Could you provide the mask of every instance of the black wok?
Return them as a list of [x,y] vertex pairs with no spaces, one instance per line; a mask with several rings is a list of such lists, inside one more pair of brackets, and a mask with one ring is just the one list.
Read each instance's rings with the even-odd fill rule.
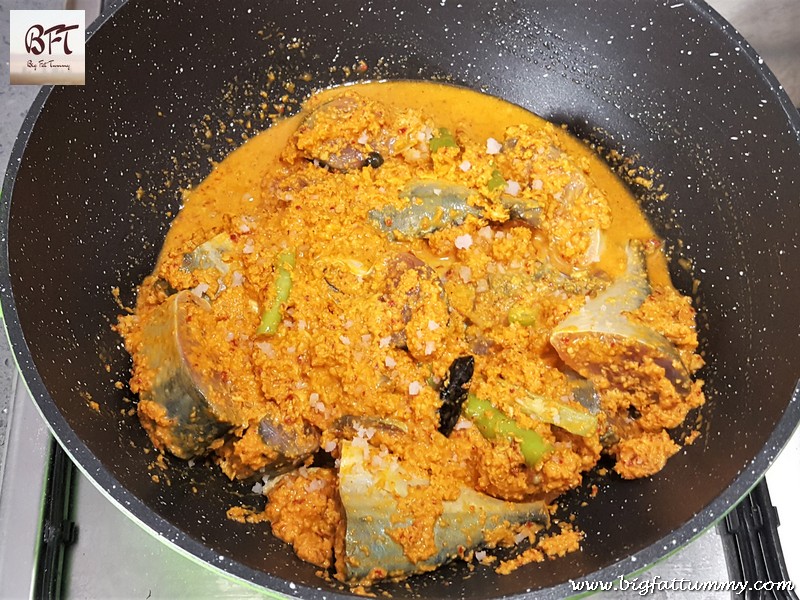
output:
[[[231,119],[256,103],[268,67],[300,86],[295,96],[342,81],[382,78],[442,79],[495,94],[563,124],[582,137],[653,168],[669,198],[656,201],[654,191],[636,188],[657,231],[665,238],[677,287],[689,293],[695,276],[700,280],[697,294],[709,402],[700,412],[703,436],[673,458],[661,473],[644,481],[598,480],[599,496],[581,507],[586,491],[571,493],[565,503],[587,535],[581,551],[559,560],[529,565],[504,578],[485,567],[470,573],[460,562],[402,585],[384,586],[395,596],[500,598],[539,589],[538,598],[569,595],[571,578],[613,579],[659,559],[715,523],[758,480],[794,429],[800,415],[797,296],[800,289],[800,119],[775,80],[745,41],[703,2],[610,0],[590,1],[533,0],[514,2],[434,0],[415,3],[338,0],[186,4],[173,0],[132,0],[104,18],[87,43],[87,85],[43,90],[29,113],[13,154],[2,192],[2,307],[8,332],[22,373],[45,419],[77,464],[115,503],[172,544],[237,577],[289,595],[336,597],[337,593],[262,525],[240,525],[224,518],[228,506],[256,502],[247,485],[228,482],[213,469],[174,460],[158,485],[152,481],[150,444],[131,409],[130,393],[113,385],[126,377],[129,362],[111,326],[120,310],[111,292],[118,285],[123,304],[133,305],[136,283],[150,271],[170,222],[166,212],[180,206],[178,186],[200,181],[216,160],[240,142],[244,127]],[[227,124],[227,135],[205,139],[198,127],[205,115]],[[341,68],[361,61],[368,67],[346,76]],[[678,267],[678,257],[692,261],[691,272]],[[277,102],[282,90],[275,85],[269,102]],[[158,198],[134,197],[138,187]],[[306,70],[314,76],[309,83],[297,78]]]

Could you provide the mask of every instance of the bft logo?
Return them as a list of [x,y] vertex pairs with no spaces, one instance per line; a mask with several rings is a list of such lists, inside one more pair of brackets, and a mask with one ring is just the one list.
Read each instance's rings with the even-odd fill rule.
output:
[[[70,55],[73,53],[68,44],[68,35],[71,30],[75,30],[80,28],[79,24],[68,25],[64,24],[60,24],[50,27],[45,30],[41,24],[35,24],[29,28],[25,36],[25,46],[27,52],[38,56],[42,54],[46,48],[49,55],[53,55],[53,44],[60,44],[63,48],[63,54]],[[44,36],[47,36],[47,45],[45,45]]]
[[85,13],[81,10],[10,10],[10,84],[52,84],[85,85]]

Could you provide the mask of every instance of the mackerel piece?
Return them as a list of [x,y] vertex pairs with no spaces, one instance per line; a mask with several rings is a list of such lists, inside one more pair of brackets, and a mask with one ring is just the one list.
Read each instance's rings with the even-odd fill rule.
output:
[[400,197],[406,199],[406,205],[400,208],[391,205],[369,211],[368,216],[378,228],[392,239],[417,238],[424,238],[441,229],[462,224],[470,214],[480,218],[482,211],[469,203],[469,198],[478,194],[463,186],[440,181],[413,181],[401,191]]
[[629,244],[627,248],[627,266],[624,274],[581,308],[558,324],[551,333],[550,341],[563,361],[582,376],[589,379],[604,374],[620,380],[622,376],[637,379],[637,372],[625,368],[626,363],[638,365],[649,361],[664,369],[666,378],[670,381],[678,393],[685,396],[691,390],[691,378],[674,345],[662,335],[651,328],[631,321],[623,314],[639,308],[651,292],[645,265],[643,251],[638,245]]
[[[232,426],[229,407],[225,403],[230,399],[230,391],[219,375],[199,368],[198,357],[202,358],[207,349],[200,347],[202,341],[193,337],[188,326],[190,305],[209,311],[209,303],[188,291],[181,291],[169,297],[163,304],[152,311],[142,329],[141,355],[147,367],[154,372],[152,385],[146,386],[140,392],[140,414],[144,425],[156,445],[167,450],[179,458],[188,459],[205,454],[210,444]],[[153,409],[164,417],[152,420]],[[158,406],[147,408],[148,402]]]
[[442,514],[436,522],[434,533],[436,552],[433,556],[415,563],[408,558],[400,545],[391,537],[390,532],[395,529],[409,527],[412,523],[395,521],[398,508],[397,498],[406,495],[411,486],[427,486],[429,481],[410,477],[390,456],[383,461],[384,466],[378,467],[370,460],[365,460],[364,450],[345,440],[342,444],[339,472],[339,493],[346,517],[346,531],[343,563],[345,580],[354,583],[380,575],[391,577],[429,571],[483,544],[489,532],[507,523],[514,524],[533,522],[548,525],[549,518],[545,504],[541,502],[515,503],[500,500],[463,487],[457,500],[444,502]]

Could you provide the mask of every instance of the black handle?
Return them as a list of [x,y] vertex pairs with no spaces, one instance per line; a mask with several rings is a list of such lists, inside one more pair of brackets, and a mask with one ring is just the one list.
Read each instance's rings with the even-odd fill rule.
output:
[[728,565],[732,579],[741,582],[747,582],[748,586],[744,594],[736,597],[746,600],[798,600],[798,596],[789,577],[779,538],[778,529],[780,523],[777,511],[771,501],[766,481],[764,477],[754,488],[725,518],[719,528]]
[[77,532],[76,526],[69,518],[71,485],[74,466],[67,454],[56,441],[52,440],[49,466],[44,501],[44,510],[39,549],[35,574],[33,597],[38,599],[55,600],[61,597],[62,573],[65,548],[75,540]]

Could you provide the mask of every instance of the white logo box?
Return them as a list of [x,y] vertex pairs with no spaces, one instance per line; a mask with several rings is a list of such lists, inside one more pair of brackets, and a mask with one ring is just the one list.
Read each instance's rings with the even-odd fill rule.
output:
[[74,85],[85,85],[85,10],[10,10],[10,84],[15,85],[44,85],[51,84]]

